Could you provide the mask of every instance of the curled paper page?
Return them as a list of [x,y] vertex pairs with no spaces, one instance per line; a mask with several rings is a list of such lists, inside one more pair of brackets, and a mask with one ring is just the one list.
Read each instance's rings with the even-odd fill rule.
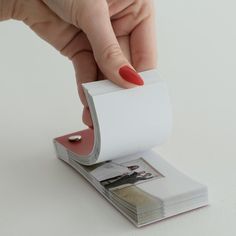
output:
[[107,80],[94,82],[83,84],[83,88],[88,102],[94,126],[94,130],[86,130],[75,133],[82,135],[82,141],[77,143],[71,143],[67,140],[69,135],[55,139],[57,151],[60,149],[60,145],[64,146],[71,151],[70,155],[75,159],[82,164],[88,165],[129,155],[147,150],[164,142],[169,135],[171,130],[172,119],[171,112],[171,107],[166,82],[160,79],[157,69],[140,73],[145,82],[145,86],[140,86],[130,89],[124,89]]

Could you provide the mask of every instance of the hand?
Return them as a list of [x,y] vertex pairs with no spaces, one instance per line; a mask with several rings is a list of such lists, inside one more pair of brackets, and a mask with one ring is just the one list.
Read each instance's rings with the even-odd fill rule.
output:
[[84,106],[83,118],[83,122],[92,128],[92,121],[87,103],[81,85],[83,83],[104,79],[108,79],[125,88],[130,88],[144,83],[135,71],[142,71],[155,68],[156,64],[156,58],[154,20],[153,6],[151,0],[0,0],[0,15],[0,19],[5,20],[11,18],[23,21],[42,38],[51,44],[64,55],[72,60],[75,70],[80,98]]

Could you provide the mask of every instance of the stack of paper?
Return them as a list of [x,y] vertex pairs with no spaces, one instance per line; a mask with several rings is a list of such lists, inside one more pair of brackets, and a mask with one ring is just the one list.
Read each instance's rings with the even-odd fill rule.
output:
[[[140,226],[200,207],[207,205],[207,188],[201,184],[191,179],[175,169],[155,153],[147,150],[164,142],[170,133],[172,124],[171,107],[166,82],[161,79],[157,70],[152,70],[139,73],[145,79],[145,85],[129,89],[123,89],[109,81],[99,81],[83,84],[84,91],[89,107],[93,123],[93,129],[84,130],[57,138],[54,141],[58,157],[71,165],[87,179],[91,182],[98,191],[137,226]],[[73,143],[74,135],[78,136],[77,141]]]
[[73,153],[68,152],[68,158],[60,157],[73,167],[89,181],[96,189],[124,215],[138,227],[157,221],[194,209],[208,205],[208,200],[207,187],[193,180],[177,170],[154,152],[150,151],[138,154],[105,162],[90,166],[85,166],[78,163],[75,159]]

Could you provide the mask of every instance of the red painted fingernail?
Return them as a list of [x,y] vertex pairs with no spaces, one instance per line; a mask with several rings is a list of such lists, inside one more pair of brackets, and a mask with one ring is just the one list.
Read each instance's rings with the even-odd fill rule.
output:
[[144,85],[144,82],[140,75],[135,71],[128,66],[124,66],[120,68],[119,71],[120,76],[125,80],[131,83],[138,85]]

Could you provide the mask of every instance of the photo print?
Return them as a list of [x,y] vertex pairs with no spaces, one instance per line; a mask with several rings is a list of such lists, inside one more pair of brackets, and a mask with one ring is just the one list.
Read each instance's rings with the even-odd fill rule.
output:
[[148,181],[158,178],[165,177],[148,163],[144,159],[140,157],[140,158],[130,161],[121,163],[114,161],[110,161],[102,163],[97,166],[90,171],[90,174],[100,182],[104,187],[108,189],[121,188],[129,186],[134,185]]

